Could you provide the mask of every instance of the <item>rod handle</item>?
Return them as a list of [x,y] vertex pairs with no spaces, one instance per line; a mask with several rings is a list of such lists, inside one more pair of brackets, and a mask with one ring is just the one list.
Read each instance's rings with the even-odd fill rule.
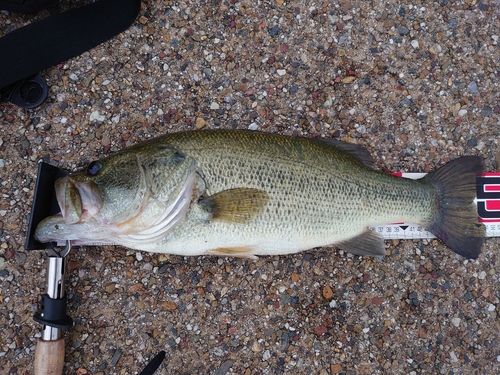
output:
[[63,337],[59,338],[60,339],[47,341],[40,338],[37,343],[35,354],[34,371],[34,375],[62,375],[65,355],[65,342]]

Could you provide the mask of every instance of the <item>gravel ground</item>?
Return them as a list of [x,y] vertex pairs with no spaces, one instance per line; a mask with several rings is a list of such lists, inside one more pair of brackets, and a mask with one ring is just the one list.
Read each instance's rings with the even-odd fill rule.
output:
[[[336,2],[300,0],[175,2],[155,0],[144,3],[139,18],[128,31],[94,49],[42,73],[51,87],[48,102],[33,111],[0,102],[0,327],[0,372],[6,374],[31,374],[36,342],[41,327],[31,319],[45,286],[45,257],[42,251],[27,252],[23,247],[36,178],[36,163],[43,160],[71,170],[124,147],[164,133],[195,128],[247,128],[276,133],[332,137],[366,145],[382,169],[413,172],[428,171],[466,153],[482,155],[490,172],[499,169],[500,86],[499,65],[500,8],[498,0],[426,1],[348,1]],[[388,256],[382,261],[343,254],[334,249],[321,249],[292,256],[261,258],[257,261],[207,257],[188,258],[142,253],[116,247],[81,247],[71,252],[67,290],[69,298],[68,312],[76,324],[66,335],[65,374],[138,374],[153,355],[164,349],[168,355],[158,374],[500,374],[500,260],[497,254],[498,238],[490,238],[477,261],[466,261],[435,240],[388,241]],[[1,12],[0,36],[46,14],[20,15]]]

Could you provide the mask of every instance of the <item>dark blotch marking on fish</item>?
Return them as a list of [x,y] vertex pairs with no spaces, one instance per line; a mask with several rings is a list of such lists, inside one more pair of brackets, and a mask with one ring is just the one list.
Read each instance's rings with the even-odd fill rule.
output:
[[176,151],[177,152],[174,152],[172,159],[175,164],[177,164],[184,161],[186,158],[186,156],[182,154],[181,153]]

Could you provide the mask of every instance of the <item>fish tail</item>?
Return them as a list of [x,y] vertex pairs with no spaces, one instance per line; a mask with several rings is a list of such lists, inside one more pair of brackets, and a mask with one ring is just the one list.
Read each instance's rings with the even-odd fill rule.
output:
[[476,194],[476,175],[485,171],[485,166],[482,158],[475,156],[465,156],[449,163],[424,177],[423,182],[434,186],[437,194],[436,204],[438,212],[428,225],[428,230],[441,240],[456,253],[468,258],[478,258],[485,240],[485,227],[478,222],[477,206],[474,202]]

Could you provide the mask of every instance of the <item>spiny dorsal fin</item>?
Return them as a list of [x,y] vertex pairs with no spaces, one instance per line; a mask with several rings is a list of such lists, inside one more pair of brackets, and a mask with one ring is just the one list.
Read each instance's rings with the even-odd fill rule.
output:
[[386,252],[383,238],[379,234],[372,230],[367,230],[359,235],[351,239],[335,244],[335,246],[343,250],[357,255],[378,256],[385,256]]
[[369,152],[364,146],[356,144],[345,142],[339,140],[333,139],[322,139],[318,138],[317,141],[326,145],[332,147],[339,149],[343,151],[359,162],[363,165],[369,168],[373,168],[375,164],[372,156]]
[[263,210],[269,199],[268,194],[262,190],[250,188],[236,188],[234,189],[225,190],[203,199],[198,202],[202,209],[211,214],[211,220],[217,220],[245,224],[250,222]]

